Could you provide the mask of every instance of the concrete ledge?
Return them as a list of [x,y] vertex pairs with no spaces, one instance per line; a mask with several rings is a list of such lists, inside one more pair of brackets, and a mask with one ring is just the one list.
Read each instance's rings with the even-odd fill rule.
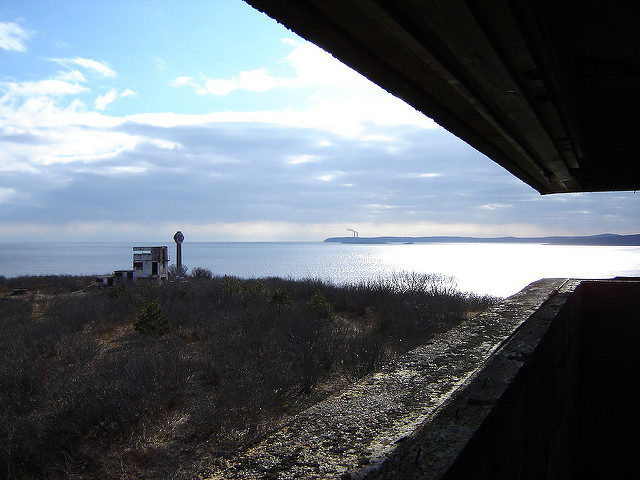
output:
[[326,399],[294,417],[284,428],[229,461],[225,467],[212,467],[211,479],[376,478],[438,478],[450,467],[538,343],[557,313],[579,282],[565,279],[545,279],[533,283],[520,292],[487,311],[409,352],[379,372],[351,386],[341,393]]
[[[498,347],[481,367],[475,370],[468,380],[447,399],[431,419],[414,432],[410,440],[396,450],[391,458],[367,478],[400,478],[404,479],[421,478],[548,478],[546,474],[538,472],[533,468],[546,467],[546,463],[538,461],[533,467],[522,457],[522,450],[536,447],[522,446],[523,442],[540,443],[532,432],[537,427],[527,428],[521,423],[539,422],[542,437],[548,432],[542,426],[552,418],[560,423],[569,417],[561,412],[551,413],[554,407],[542,408],[538,404],[532,409],[531,400],[543,404],[548,398],[538,399],[540,395],[518,392],[515,399],[510,394],[517,377],[527,384],[524,388],[536,389],[554,400],[558,389],[548,385],[555,381],[548,368],[532,367],[538,356],[558,367],[562,362],[554,361],[553,354],[564,352],[564,360],[577,362],[576,348],[578,344],[575,325],[553,340],[562,342],[562,347],[553,345],[540,355],[541,347],[554,321],[581,281],[568,280],[550,295],[547,300]],[[576,365],[564,365],[564,369],[558,369],[564,381],[576,372]],[[563,393],[573,394],[576,390],[567,385]],[[523,477],[515,473],[522,469],[530,470]],[[557,407],[569,405],[569,401],[557,402]],[[574,340],[570,347],[575,351],[570,353],[564,346],[570,343]],[[532,379],[531,370],[542,378]],[[561,426],[557,426],[563,435],[568,435]],[[479,455],[483,457],[481,461],[471,457]],[[548,416],[541,420],[534,415]],[[499,425],[490,425],[497,418]],[[504,302],[510,304],[514,296]],[[485,430],[490,430],[489,434],[481,435]],[[521,293],[528,293],[531,286]],[[561,441],[565,445],[571,444]]]

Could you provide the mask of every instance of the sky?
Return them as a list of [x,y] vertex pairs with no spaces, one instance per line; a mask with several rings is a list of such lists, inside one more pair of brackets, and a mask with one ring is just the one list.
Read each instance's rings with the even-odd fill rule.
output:
[[180,228],[188,241],[319,241],[327,237],[351,235],[347,228],[357,229],[361,236],[390,235],[462,235],[485,236],[585,235],[609,232],[625,234],[640,232],[640,197],[634,192],[542,195],[420,113],[258,11],[239,0],[132,1],[2,0],[0,7],[0,242],[168,240]]

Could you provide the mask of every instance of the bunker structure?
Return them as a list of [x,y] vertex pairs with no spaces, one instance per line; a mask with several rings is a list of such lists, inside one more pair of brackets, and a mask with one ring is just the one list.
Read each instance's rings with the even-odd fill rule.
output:
[[[538,280],[499,304],[404,355],[371,376],[297,414],[280,429],[246,450],[210,468],[209,479],[311,479],[390,480],[639,479],[640,416],[633,386],[640,376],[640,278],[623,277],[606,280],[559,278]],[[640,190],[640,147],[637,117],[640,107],[640,5],[637,0],[592,1],[560,0],[244,0],[422,112],[542,194],[597,191]]]
[[162,280],[166,280],[168,275],[168,264],[169,258],[167,246],[156,246],[152,247],[133,247],[133,279],[146,278],[157,278]]
[[132,280],[143,279],[168,280],[168,266],[169,258],[167,246],[154,246],[152,247],[133,247],[133,269],[127,270],[117,270],[111,275],[96,277],[94,283],[95,286],[110,286],[122,284]]

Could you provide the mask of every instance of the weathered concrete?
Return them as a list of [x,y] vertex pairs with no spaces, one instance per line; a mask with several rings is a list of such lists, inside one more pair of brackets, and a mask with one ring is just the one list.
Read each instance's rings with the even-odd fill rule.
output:
[[579,282],[562,279],[545,279],[537,282],[488,311],[435,338],[405,355],[378,373],[319,403],[293,418],[289,424],[254,447],[232,459],[223,467],[213,467],[211,478],[236,478],[251,479],[274,478],[437,478],[452,464],[522,366],[524,361],[535,348],[556,314]]
[[412,435],[370,478],[441,478],[449,480],[476,479],[638,479],[636,458],[640,448],[640,417],[637,413],[637,396],[629,381],[640,376],[640,282],[636,281],[569,281],[514,333],[504,345],[466,385],[459,389],[431,420]]
[[[575,442],[573,412],[571,408],[575,400],[577,377],[578,348],[577,325],[570,323],[558,325],[554,321],[580,282],[572,280],[567,282],[509,338],[502,347],[468,383],[465,388],[461,388],[429,425],[415,434],[413,442],[396,455],[373,478],[459,478],[529,478],[534,479],[549,478],[547,472],[551,463],[553,471],[562,473],[551,478],[568,478],[564,469],[572,466],[571,458]],[[556,442],[560,447],[550,450],[549,444]],[[559,330],[557,334],[549,335],[551,328]]]

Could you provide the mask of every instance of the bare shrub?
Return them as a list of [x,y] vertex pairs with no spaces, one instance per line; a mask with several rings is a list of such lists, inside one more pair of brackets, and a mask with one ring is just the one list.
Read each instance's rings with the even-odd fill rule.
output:
[[169,279],[173,279],[186,276],[188,275],[189,268],[183,264],[179,270],[176,264],[172,264],[168,267],[167,272]]
[[190,276],[193,278],[198,279],[210,279],[213,277],[213,273],[208,269],[200,267],[195,267],[197,268],[192,269]]
[[[316,280],[268,278],[247,280],[198,274],[183,281],[166,283],[134,282],[123,288],[50,297],[37,318],[33,316],[35,297],[0,300],[0,429],[0,477],[9,479],[44,478],[183,478],[175,472],[186,471],[202,444],[210,451],[229,451],[246,446],[277,425],[282,415],[303,409],[347,380],[354,380],[377,370],[384,362],[463,320],[466,313],[488,306],[496,299],[457,292],[453,278],[398,273],[391,277],[356,285],[337,286]],[[63,277],[58,287],[55,277],[48,279],[50,291],[68,292],[85,281]],[[12,286],[43,281],[39,278],[13,282]],[[142,335],[134,331],[164,333],[164,335]]]

